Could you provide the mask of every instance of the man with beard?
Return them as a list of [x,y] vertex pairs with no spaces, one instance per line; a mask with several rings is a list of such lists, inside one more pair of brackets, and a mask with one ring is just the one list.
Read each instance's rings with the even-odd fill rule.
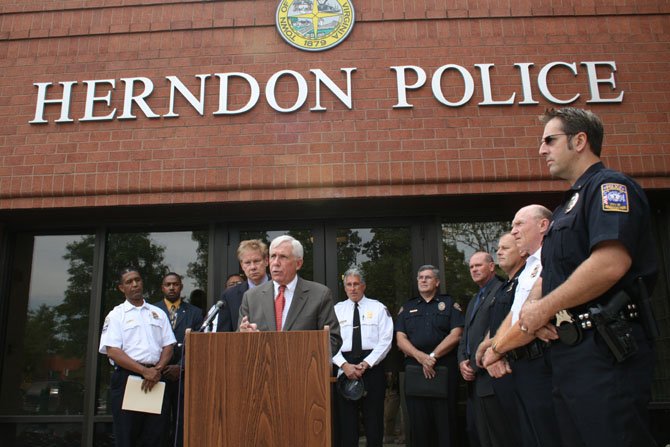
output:
[[183,352],[182,352],[186,329],[198,330],[203,321],[201,309],[183,300],[181,294],[183,287],[181,275],[171,272],[164,276],[161,286],[163,299],[153,305],[163,310],[168,317],[177,342],[172,359],[162,372],[162,376],[166,381],[166,393],[170,406],[170,442],[166,445],[173,446],[175,436],[179,447],[183,444],[183,397],[184,393],[183,384],[184,371],[182,361]]

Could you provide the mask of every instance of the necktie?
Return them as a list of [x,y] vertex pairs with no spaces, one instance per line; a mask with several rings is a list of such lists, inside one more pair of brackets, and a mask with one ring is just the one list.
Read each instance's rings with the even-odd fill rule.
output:
[[285,304],[285,299],[284,292],[287,286],[283,285],[279,285],[279,292],[275,300],[275,318],[277,331],[282,331],[282,317]]
[[351,355],[354,357],[360,357],[362,353],[362,340],[361,333],[360,316],[358,307],[358,303],[355,303],[353,318],[353,331]]
[[[474,299],[475,300],[469,320],[470,324],[473,320],[475,315],[478,308],[481,303],[481,298],[483,295],[483,288],[481,288]],[[471,352],[470,347],[469,335],[470,331],[468,329],[466,332],[466,341],[465,345],[466,349],[466,356],[470,356]]]
[[175,327],[176,320],[177,310],[175,305],[171,305],[169,312],[169,316],[172,328],[174,329]]
[[481,288],[476,296],[475,301],[473,308],[473,316],[476,311],[481,303],[481,297],[482,299],[484,289],[482,288]]

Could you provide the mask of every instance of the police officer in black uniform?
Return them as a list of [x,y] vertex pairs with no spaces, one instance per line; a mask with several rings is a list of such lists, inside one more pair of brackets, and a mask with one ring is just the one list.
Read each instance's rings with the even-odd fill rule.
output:
[[[480,439],[491,439],[486,445],[515,447],[523,445],[532,445],[526,441],[522,445],[522,439],[530,439],[532,435],[527,432],[526,424],[522,424],[519,413],[519,406],[513,379],[511,375],[507,374],[492,381],[493,392],[497,398],[494,403],[499,405],[487,408],[486,417],[489,421],[489,430],[487,437],[480,434]],[[496,253],[499,267],[507,274],[508,278],[497,291],[492,299],[488,304],[488,323],[489,331],[488,338],[483,341],[477,350],[477,363],[479,367],[483,367],[481,360],[485,351],[490,345],[490,341],[496,334],[498,329],[509,313],[511,309],[519,276],[525,264],[525,257],[522,257],[516,244],[514,236],[510,233],[505,233],[500,237]],[[507,360],[503,359],[503,363],[508,367]]]
[[[527,331],[546,338],[561,338],[549,350],[553,367],[554,401],[562,435],[569,446],[656,446],[649,429],[647,410],[650,393],[654,358],[652,343],[654,323],[648,301],[657,273],[654,244],[651,235],[650,210],[645,194],[639,185],[624,174],[606,168],[600,160],[603,132],[601,120],[590,111],[573,108],[546,111],[541,120],[545,125],[539,153],[544,156],[551,174],[567,180],[571,186],[562,205],[555,210],[552,224],[545,238],[542,254],[543,271],[540,291],[536,286],[521,311],[520,322]],[[541,327],[551,320],[556,326],[553,332]]]
[[[417,281],[420,296],[409,301],[400,309],[397,319],[396,334],[398,348],[405,354],[405,385],[406,403],[410,421],[411,446],[450,446],[455,417],[458,369],[456,357],[456,352],[464,326],[464,318],[460,306],[447,295],[439,295],[439,270],[431,265],[419,267]],[[411,387],[409,373],[412,365],[420,370],[417,382],[428,378],[427,382],[441,379],[435,374],[445,374],[444,369],[439,367],[446,367],[446,389],[439,391],[447,397],[429,397],[408,394]]]

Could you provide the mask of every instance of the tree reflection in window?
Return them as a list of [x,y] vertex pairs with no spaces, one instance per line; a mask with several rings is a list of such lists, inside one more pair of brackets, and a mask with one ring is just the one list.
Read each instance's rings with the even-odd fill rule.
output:
[[[442,223],[442,235],[444,255],[444,263],[445,277],[449,294],[465,309],[470,298],[477,293],[478,287],[472,280],[469,271],[469,259],[476,251],[483,251],[491,254],[495,259],[495,254],[499,237],[511,229],[511,222],[490,222]],[[499,269],[498,273],[504,275]]]

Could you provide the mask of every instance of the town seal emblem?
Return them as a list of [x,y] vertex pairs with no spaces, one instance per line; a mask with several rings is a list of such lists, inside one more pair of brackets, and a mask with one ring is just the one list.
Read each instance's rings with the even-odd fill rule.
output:
[[353,4],[350,0],[281,0],[277,8],[276,17],[276,25],[279,33],[286,42],[299,49],[307,51],[322,51],[332,48],[342,42],[349,34],[353,28],[355,16]]

